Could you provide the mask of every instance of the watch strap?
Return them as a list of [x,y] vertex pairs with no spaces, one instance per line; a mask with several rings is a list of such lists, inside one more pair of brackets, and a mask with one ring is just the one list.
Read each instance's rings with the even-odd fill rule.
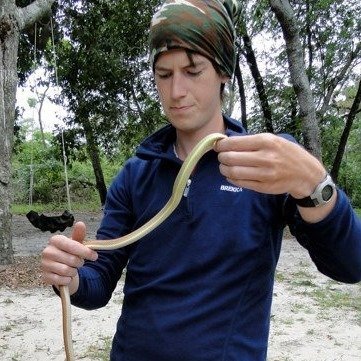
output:
[[314,201],[310,196],[303,198],[299,199],[295,198],[290,195],[290,196],[294,201],[296,204],[302,207],[306,207],[308,208],[315,207],[318,205],[315,205]]
[[[290,195],[289,196],[296,204],[302,207],[308,207],[306,208],[317,207],[323,205],[327,203],[328,203],[332,196],[333,192],[335,192],[335,185],[330,175],[327,173],[325,177],[317,186],[311,195],[307,197],[299,199],[295,198]],[[329,187],[331,191],[330,195],[325,200],[323,197],[323,189],[325,189],[325,187]]]

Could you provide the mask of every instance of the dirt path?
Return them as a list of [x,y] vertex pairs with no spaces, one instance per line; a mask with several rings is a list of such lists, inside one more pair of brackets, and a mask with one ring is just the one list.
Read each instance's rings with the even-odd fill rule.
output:
[[[331,281],[316,271],[307,254],[294,240],[289,239],[284,242],[277,273],[272,314],[269,354],[268,361],[361,361],[361,284],[353,285],[346,285]],[[38,255],[46,244],[49,234],[38,231],[29,224],[25,217],[14,217],[14,248],[17,256],[34,256],[22,258],[17,265],[0,272],[0,360],[8,361],[37,360],[64,360],[61,330],[60,302],[49,287],[42,286],[37,273]],[[75,349],[79,360],[100,360],[96,350],[104,348],[111,338],[122,305],[122,285],[121,282],[108,305],[103,309],[95,311],[84,311],[73,307],[73,333]],[[101,214],[84,214],[76,214],[76,220],[84,220],[88,226],[88,236],[94,236]]]

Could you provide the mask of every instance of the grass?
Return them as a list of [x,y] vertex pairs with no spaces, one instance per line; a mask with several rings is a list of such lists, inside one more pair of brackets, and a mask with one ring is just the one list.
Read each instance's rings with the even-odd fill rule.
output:
[[1,303],[8,304],[13,304],[14,302],[12,299],[8,298],[6,299]]
[[13,325],[12,324],[9,324],[5,325],[3,328],[2,326],[2,331],[5,332],[9,332],[13,329]]
[[[326,311],[334,309],[348,309],[356,312],[357,322],[361,323],[361,297],[356,295],[361,294],[361,283],[353,286],[357,289],[352,292],[342,287],[338,287],[338,285],[342,285],[335,281],[331,280],[324,285],[318,285],[312,281],[312,275],[303,269],[299,269],[294,272],[286,276],[284,272],[276,272],[276,281],[290,285],[289,289],[296,294],[302,295],[302,297],[309,297],[316,302],[317,305],[321,310]],[[308,310],[301,304],[294,304],[291,308],[292,313],[297,313],[301,309],[307,313]]]
[[21,354],[18,352],[17,352],[12,356],[11,361],[16,361],[20,360]]
[[355,208],[355,210],[359,217],[361,217],[361,208]]
[[[295,287],[316,287],[315,283],[312,281],[313,277],[311,273],[308,272],[303,269],[299,269],[296,271],[286,275],[286,274],[287,273],[276,270],[276,274],[275,278],[276,282],[281,282],[290,284],[292,290]],[[300,263],[299,267],[303,267],[305,266],[301,263]]]
[[[276,281],[286,283],[292,285],[291,289],[295,292],[306,296],[309,295],[317,302],[320,307],[325,309],[332,308],[349,308],[361,313],[361,297],[356,297],[346,290],[342,290],[335,288],[339,283],[335,281],[331,280],[324,286],[319,286],[312,281],[312,274],[300,269],[298,271],[294,272],[289,276],[286,276],[284,272],[276,271]],[[361,284],[353,286],[358,287],[361,295]]]
[[112,343],[112,337],[100,337],[100,341],[93,345],[89,347],[84,356],[89,358],[93,360],[102,361],[107,361],[109,360],[109,356]]
[[[64,210],[69,210],[68,203],[56,203],[58,204],[52,203],[48,204],[36,203],[31,204],[33,205],[25,204],[12,204],[11,209],[11,213],[19,215],[25,215],[31,210],[35,211],[39,213],[49,213],[53,212],[60,213],[64,212]],[[76,211],[81,212],[99,212],[101,209],[101,205],[97,202],[90,202],[86,203],[71,203],[71,210],[72,212]]]
[[340,290],[336,289],[329,285],[323,287],[319,287],[311,291],[310,294],[320,307],[324,309],[333,308],[341,309],[342,308],[348,308],[353,310],[357,312],[361,312],[361,299],[352,295],[348,291]]
[[[321,310],[326,311],[334,309],[347,309],[356,312],[357,323],[361,322],[361,293],[361,283],[353,286],[352,291],[343,286],[343,284],[332,280],[328,280],[327,284],[319,285],[314,280],[314,276],[305,268],[306,264],[300,262],[295,270],[289,273],[278,271],[276,271],[276,281],[287,285],[288,290],[305,298],[310,297],[317,305]],[[301,309],[308,314],[309,310],[300,304],[294,304],[291,308],[292,313],[297,313]]]
[[284,272],[282,272],[278,270],[276,270],[275,277],[276,282],[287,282],[290,280],[287,277],[286,273]]

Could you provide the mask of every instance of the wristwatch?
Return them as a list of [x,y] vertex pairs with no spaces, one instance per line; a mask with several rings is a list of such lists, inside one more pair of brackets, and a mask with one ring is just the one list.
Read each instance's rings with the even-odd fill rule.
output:
[[291,197],[295,202],[298,205],[302,207],[316,207],[321,206],[329,202],[332,196],[336,190],[336,187],[330,175],[326,173],[326,176],[317,186],[311,195],[305,198],[297,199],[291,196]]

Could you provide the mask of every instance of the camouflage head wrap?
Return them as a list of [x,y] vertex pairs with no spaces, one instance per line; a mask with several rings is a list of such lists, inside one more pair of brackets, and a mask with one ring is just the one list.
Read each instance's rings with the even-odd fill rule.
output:
[[238,0],[166,0],[158,11],[154,14],[150,28],[150,60],[152,68],[154,69],[154,64],[159,54],[167,50],[179,48],[188,49],[199,53],[218,65],[222,74],[231,77],[235,67],[235,61],[236,57],[234,44],[235,40],[235,31],[234,26],[239,14],[240,8]]

